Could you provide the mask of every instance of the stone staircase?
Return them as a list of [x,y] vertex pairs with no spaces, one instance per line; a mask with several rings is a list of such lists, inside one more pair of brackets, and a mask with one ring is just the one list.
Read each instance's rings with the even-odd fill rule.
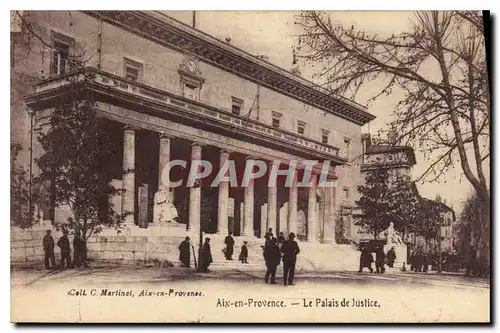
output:
[[[324,244],[314,244],[299,241],[299,247],[301,251],[297,261],[296,270],[313,271],[346,270],[352,271],[359,269],[359,260],[360,252],[350,245]],[[247,239],[249,253],[248,264],[241,263],[238,259],[243,240],[239,237],[235,237],[235,249],[232,261],[227,261],[222,251],[223,247],[223,239],[220,240],[212,238],[211,243],[213,262],[211,267],[218,270],[223,269],[232,269],[254,271],[262,271],[266,270],[262,247],[264,244],[264,239],[255,238]]]

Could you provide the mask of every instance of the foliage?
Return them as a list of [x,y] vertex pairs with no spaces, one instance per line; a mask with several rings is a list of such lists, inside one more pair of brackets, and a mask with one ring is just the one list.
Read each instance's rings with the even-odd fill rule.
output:
[[466,201],[462,212],[460,216],[460,223],[459,223],[455,234],[456,240],[455,246],[460,254],[465,255],[469,253],[470,249],[476,250],[480,250],[481,256],[485,257],[485,259],[489,260],[490,239],[490,224],[488,212],[483,213],[480,200],[476,194],[472,194]]
[[[115,195],[120,192],[109,184],[110,177],[106,172],[106,165],[111,157],[113,148],[106,129],[102,125],[96,110],[94,96],[85,89],[86,83],[92,79],[92,74],[83,73],[69,84],[69,92],[54,109],[50,117],[49,129],[38,139],[45,153],[36,162],[40,169],[40,175],[36,178],[37,184],[49,183],[54,192],[55,205],[69,205],[75,218],[70,221],[70,227],[79,230],[85,238],[89,238],[93,232],[100,232],[103,225],[119,225],[123,220],[123,216],[116,214],[108,199],[110,195]],[[107,210],[103,211],[103,202],[106,202]]]
[[406,177],[400,176],[395,176],[389,169],[379,168],[367,173],[364,185],[358,186],[358,190],[361,195],[360,199],[356,203],[362,213],[355,214],[356,224],[361,226],[365,231],[372,234],[376,239],[380,232],[387,228],[390,222],[394,222],[394,228],[405,236],[410,232],[415,231],[417,222],[418,197],[411,182]]
[[485,163],[489,163],[490,149],[489,139],[490,97],[485,48],[483,20],[480,11],[453,11],[415,12],[411,25],[407,31],[387,36],[356,30],[354,26],[347,27],[333,23],[333,16],[325,12],[303,11],[297,17],[296,23],[300,30],[295,52],[298,58],[320,68],[317,77],[324,87],[334,93],[353,98],[364,84],[372,82],[381,88],[371,96],[370,102],[382,95],[389,95],[396,89],[404,95],[394,111],[393,127],[398,129],[398,142],[404,145],[417,140],[430,165],[417,180],[435,181],[456,163],[460,165],[464,175],[473,186],[484,204],[489,202],[490,196],[483,170]]
[[29,198],[29,181],[27,178],[27,174],[23,167],[17,163],[17,151],[14,151],[14,154],[11,158],[10,202],[11,218],[11,222],[22,228],[30,227],[34,221],[34,217],[33,210],[29,208],[30,201]]
[[336,244],[349,244],[349,240],[345,237],[345,234],[347,229],[346,225],[346,221],[343,217],[342,210],[339,210],[339,211],[336,216],[335,223],[335,238]]
[[367,174],[364,185],[358,186],[358,192],[362,195],[356,204],[362,212],[354,215],[356,220],[355,224],[360,225],[365,232],[373,234],[376,239],[379,233],[387,226],[391,218],[390,196],[388,183],[389,173],[387,169],[377,169]]
[[441,225],[443,225],[444,220],[443,214],[444,212],[441,204],[429,199],[422,198],[419,204],[418,213],[418,223],[415,229],[416,234],[423,237],[427,242],[433,239],[437,239],[439,233],[439,229]]

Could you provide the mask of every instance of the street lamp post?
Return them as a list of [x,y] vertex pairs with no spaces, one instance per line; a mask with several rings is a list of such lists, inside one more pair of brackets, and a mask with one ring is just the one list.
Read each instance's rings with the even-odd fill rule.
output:
[[442,258],[441,241],[441,222],[440,225],[438,227],[438,249],[439,253],[438,271],[436,272],[441,273],[442,271],[442,266],[441,268],[442,262]]

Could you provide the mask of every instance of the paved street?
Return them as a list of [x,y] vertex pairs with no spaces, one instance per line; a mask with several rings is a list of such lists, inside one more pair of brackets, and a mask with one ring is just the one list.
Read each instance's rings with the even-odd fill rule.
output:
[[[40,321],[95,321],[198,322],[242,321],[247,322],[277,321],[282,322],[374,322],[489,321],[489,284],[486,280],[467,278],[459,275],[389,272],[382,275],[344,271],[326,272],[298,272],[294,286],[272,285],[263,284],[262,271],[248,270],[215,270],[206,274],[195,273],[187,269],[102,265],[95,264],[93,268],[52,271],[29,269],[14,269],[11,274],[13,309],[24,309],[35,301],[38,311],[27,314],[22,311],[14,316],[20,320],[28,318]],[[254,300],[285,302],[286,309],[254,307]],[[134,294],[131,297],[99,297],[103,290]],[[340,307],[342,300],[356,300],[366,302],[360,307]],[[252,311],[233,308],[240,302],[247,307],[252,307]],[[194,293],[200,297],[181,297],[185,292]],[[41,309],[47,309],[48,313],[42,314]],[[156,297],[161,293],[169,297]],[[223,307],[226,302],[232,306]],[[331,304],[324,308],[321,304]],[[365,307],[367,303],[375,306]],[[95,293],[94,298],[88,295]],[[145,294],[152,297],[141,297]]]
[[[178,281],[188,281],[221,280],[254,284],[262,284],[263,270],[251,269],[241,269],[227,270],[220,267],[215,268],[209,273],[198,273],[191,269],[175,268],[164,268],[99,264],[95,264],[88,268],[48,271],[44,269],[13,269],[11,275],[12,287],[35,286],[49,285],[56,282],[63,282],[70,280],[76,283],[91,283],[95,281],[101,283],[156,283]],[[381,274],[371,274],[365,270],[362,274],[355,271],[297,272],[297,282],[312,282],[336,284],[381,285],[421,286],[441,286],[449,288],[470,288],[489,289],[489,282],[485,279],[468,278],[463,276],[463,273],[446,273],[438,274],[434,272],[426,273],[401,272],[396,270]],[[282,271],[278,269],[278,276]]]

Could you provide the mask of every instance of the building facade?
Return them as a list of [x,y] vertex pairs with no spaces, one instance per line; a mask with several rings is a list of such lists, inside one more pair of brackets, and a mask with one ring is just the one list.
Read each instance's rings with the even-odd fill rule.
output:
[[[93,78],[82,87],[96,96],[98,113],[104,118],[103,125],[113,138],[114,158],[109,161],[109,182],[125,191],[118,197],[111,198],[115,210],[130,213],[125,222],[127,229],[148,228],[155,223],[155,200],[160,190],[165,190],[178,211],[180,229],[197,234],[200,229],[207,233],[262,237],[268,227],[276,231],[295,232],[302,240],[325,243],[335,243],[335,215],[343,205],[354,207],[356,187],[361,183],[360,165],[348,163],[355,157],[362,155],[361,127],[374,118],[364,107],[340,97],[333,96],[306,80],[158,12],[128,11],[94,11],[74,12],[52,11],[15,12],[14,17],[18,24],[12,29],[11,60],[11,144],[16,153],[16,161],[34,175],[38,172],[35,159],[43,154],[36,138],[48,130],[51,111],[71,92],[71,85],[76,84],[81,76]],[[198,187],[181,186],[174,189],[165,188],[160,180],[163,166],[171,160],[193,161],[197,159],[209,160],[216,167],[231,159],[239,171],[248,160],[260,160],[270,163],[278,159],[285,169],[291,161],[314,160],[320,164],[329,160],[328,179],[338,182],[335,188],[297,187],[302,172],[298,169],[291,188],[279,181],[275,187],[267,187],[266,176],[247,187],[231,186],[226,181],[214,188],[204,182]],[[42,218],[63,224],[70,214],[62,206]],[[84,67],[77,72],[69,70],[72,59],[84,59]],[[319,168],[315,168],[312,182],[317,185]],[[180,177],[173,168],[170,175],[172,179]]]

